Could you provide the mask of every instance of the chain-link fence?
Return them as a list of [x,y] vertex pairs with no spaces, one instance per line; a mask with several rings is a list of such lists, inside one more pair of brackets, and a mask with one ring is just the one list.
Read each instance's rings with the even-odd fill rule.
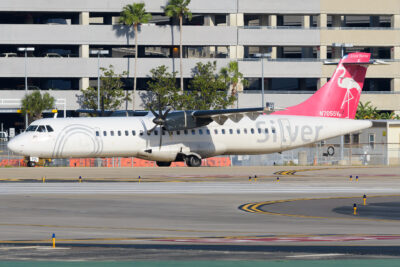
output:
[[[400,144],[364,144],[350,145],[330,144],[321,145],[320,143],[279,153],[260,155],[248,155],[222,156],[203,160],[203,165],[210,166],[262,166],[285,165],[400,165]],[[116,157],[103,159],[95,158],[63,159],[54,159],[50,161],[42,160],[39,165],[58,167],[151,167],[156,166],[155,162],[142,160],[135,158],[125,158]],[[15,155],[7,149],[7,142],[0,142],[0,167],[22,167],[26,165],[22,156]],[[178,162],[171,166],[184,166],[184,163]]]

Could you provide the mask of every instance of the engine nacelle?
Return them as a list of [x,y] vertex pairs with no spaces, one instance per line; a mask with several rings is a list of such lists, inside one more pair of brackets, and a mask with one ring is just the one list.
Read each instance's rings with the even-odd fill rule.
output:
[[207,125],[212,122],[212,119],[206,118],[196,118],[191,115],[192,111],[179,111],[171,113],[170,113],[165,120],[164,129],[167,131],[175,131],[191,129],[198,127],[201,127]]

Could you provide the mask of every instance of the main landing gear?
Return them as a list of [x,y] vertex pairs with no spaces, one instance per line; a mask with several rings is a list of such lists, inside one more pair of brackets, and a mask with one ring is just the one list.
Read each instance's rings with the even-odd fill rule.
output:
[[172,162],[164,162],[156,161],[157,166],[160,167],[170,167]]
[[185,162],[188,167],[200,167],[202,163],[202,162],[201,158],[198,157],[194,155],[190,155],[185,158]]

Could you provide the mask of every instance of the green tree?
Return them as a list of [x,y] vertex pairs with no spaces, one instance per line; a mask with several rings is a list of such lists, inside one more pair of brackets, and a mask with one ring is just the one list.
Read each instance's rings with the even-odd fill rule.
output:
[[40,91],[35,91],[30,94],[26,95],[22,100],[21,112],[24,116],[28,113],[28,124],[33,121],[41,118],[42,117],[42,113],[44,110],[53,109],[55,103],[55,99],[48,93],[44,93],[43,96]]
[[191,0],[170,0],[165,8],[165,14],[166,16],[179,19],[180,33],[180,86],[182,91],[184,90],[183,75],[183,67],[182,60],[183,56],[182,37],[182,32],[183,18],[188,18],[190,21],[192,18],[192,14],[189,9],[188,6],[189,5]]
[[[235,96],[237,101],[238,101],[238,94],[239,88],[240,86],[247,87],[249,84],[248,80],[244,79],[243,74],[239,71],[238,62],[236,61],[231,61],[228,65],[228,66],[223,68],[220,70],[220,74],[230,92],[231,96]],[[238,102],[237,102],[237,106],[238,106]]]
[[379,111],[376,107],[372,106],[371,102],[369,101],[364,104],[361,101],[359,104],[356,115],[355,119],[379,119],[390,120],[395,119],[400,120],[400,115],[395,115],[392,111],[391,113],[387,112],[383,112]]
[[[168,105],[177,110],[180,110],[182,106],[181,103],[181,98],[180,89],[176,85],[176,72],[170,73],[165,65],[162,65],[150,71],[152,75],[151,80],[147,83],[150,93],[146,93],[147,97],[144,101],[146,106],[158,111],[159,104],[161,105],[161,109],[165,109]],[[158,96],[160,97],[158,100]]]
[[194,70],[194,76],[189,86],[190,91],[188,91],[183,99],[184,108],[193,110],[194,109],[204,110],[217,109],[224,109],[233,104],[236,99],[235,95],[228,94],[228,88],[225,82],[225,77],[216,73],[216,61],[204,64],[200,62],[197,64]]
[[[127,73],[117,74],[114,72],[114,68],[111,64],[108,69],[105,68],[101,68],[102,74],[100,79],[101,83],[100,90],[100,108],[102,113],[104,113],[104,110],[109,110],[114,111],[118,109],[124,101],[129,101],[129,93],[126,97],[123,88],[123,83],[121,79],[122,78],[127,75]],[[98,110],[98,106],[97,102],[98,96],[98,92],[97,88],[90,87],[86,89],[81,89],[82,95],[82,107],[95,110]]]
[[144,3],[134,3],[130,5],[126,5],[120,15],[120,23],[129,26],[133,26],[134,31],[135,35],[135,52],[134,75],[134,84],[132,100],[133,102],[133,110],[135,110],[135,102],[137,83],[137,69],[138,47],[138,27],[140,24],[147,23],[151,20],[152,16],[146,12]]

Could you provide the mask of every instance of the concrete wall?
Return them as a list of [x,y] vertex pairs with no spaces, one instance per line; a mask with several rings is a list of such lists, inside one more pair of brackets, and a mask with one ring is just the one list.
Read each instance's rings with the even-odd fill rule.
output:
[[[132,0],[70,0],[66,1],[52,0],[0,0],[0,11],[43,11],[66,12],[81,12],[85,11],[90,12],[120,12],[125,5],[132,4]],[[236,0],[220,0],[216,1],[212,0],[192,0],[189,8],[195,13],[205,12],[210,13],[234,13],[237,11]],[[146,10],[149,12],[155,12],[159,13],[163,12],[163,8],[166,4],[168,0],[143,0],[146,4]]]
[[275,45],[282,46],[286,45],[307,46],[316,46],[320,44],[320,34],[319,30],[315,29],[273,29],[262,28],[258,29],[239,29],[238,34],[239,45]]
[[287,14],[297,14],[306,13],[308,14],[319,13],[320,9],[320,0],[308,0],[304,1],[294,0],[278,0],[280,1],[272,0],[239,0],[239,13],[260,13],[260,9],[265,13],[278,14],[282,13]]
[[[64,44],[77,45],[81,44],[102,45],[134,45],[134,33],[124,26],[118,25],[6,25],[4,24],[0,26],[0,44]],[[183,26],[183,45],[236,45],[237,41],[237,32],[236,27],[232,27],[220,26],[216,27],[198,26]],[[138,45],[179,45],[179,27],[142,25],[139,33],[138,40]]]

